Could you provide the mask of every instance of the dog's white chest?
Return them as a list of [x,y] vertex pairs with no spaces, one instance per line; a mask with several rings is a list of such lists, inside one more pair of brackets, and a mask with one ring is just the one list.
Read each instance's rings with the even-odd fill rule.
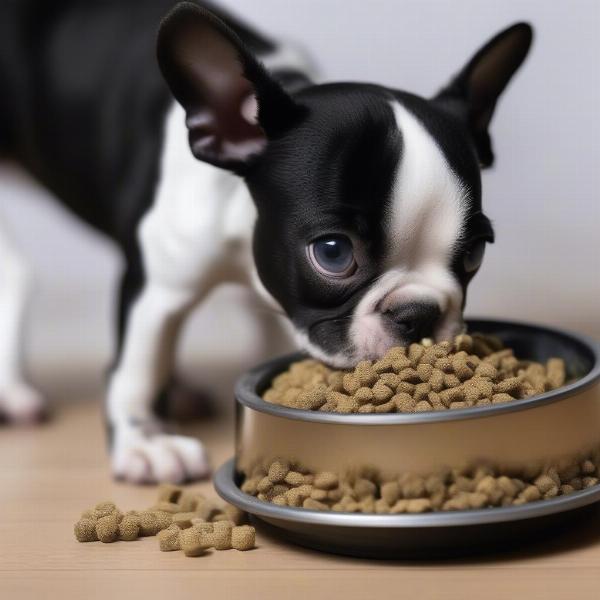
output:
[[164,150],[161,162],[160,177],[153,205],[141,222],[139,234],[149,278],[156,276],[178,286],[195,286],[199,278],[205,278],[211,271],[216,278],[238,279],[251,268],[251,238],[256,215],[256,210],[243,180],[228,172],[198,161],[191,154],[188,145],[184,111],[175,103],[166,117]]

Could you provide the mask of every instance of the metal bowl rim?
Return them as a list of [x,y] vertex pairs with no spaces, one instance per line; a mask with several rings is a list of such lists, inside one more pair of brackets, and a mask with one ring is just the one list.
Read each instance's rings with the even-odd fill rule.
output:
[[311,422],[347,425],[387,425],[432,423],[490,417],[496,415],[530,409],[556,402],[580,393],[594,386],[600,379],[600,343],[587,336],[558,328],[554,328],[523,322],[505,320],[472,318],[468,321],[475,321],[493,326],[506,327],[514,326],[553,335],[565,337],[586,348],[593,358],[593,365],[590,371],[579,379],[558,389],[529,398],[485,407],[473,407],[461,409],[412,413],[364,414],[349,414],[329,413],[284,407],[264,401],[255,391],[258,384],[264,379],[265,375],[283,370],[289,363],[305,356],[301,353],[294,353],[268,361],[248,371],[239,378],[235,386],[236,401],[253,410],[282,418]]
[[566,495],[516,506],[455,511],[444,511],[416,514],[405,514],[391,515],[320,511],[301,508],[285,507],[262,501],[241,491],[234,481],[235,471],[235,459],[231,458],[220,467],[214,477],[214,486],[217,492],[224,500],[253,515],[261,517],[324,526],[374,528],[421,528],[467,526],[473,526],[535,518],[584,507],[600,500],[600,484]]

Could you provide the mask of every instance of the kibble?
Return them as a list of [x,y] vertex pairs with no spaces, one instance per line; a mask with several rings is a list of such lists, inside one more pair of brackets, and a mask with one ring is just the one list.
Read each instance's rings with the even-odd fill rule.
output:
[[198,514],[195,512],[183,512],[177,513],[172,517],[172,524],[177,525],[179,529],[185,529],[191,527],[194,519],[198,518]]
[[192,519],[192,525],[197,526],[202,528],[206,531],[212,531],[214,524],[213,522],[208,522],[203,519],[202,518],[197,516]]
[[183,489],[178,486],[170,484],[160,484],[158,491],[158,501],[178,505],[181,498],[183,494]]
[[255,528],[247,525],[241,525],[233,528],[231,532],[231,542],[232,548],[241,551],[252,550],[255,546]]
[[160,530],[160,523],[156,513],[149,511],[142,511],[139,516],[140,528],[140,536],[155,536]]
[[[157,536],[160,551],[164,552],[181,551],[187,556],[193,557],[205,555],[209,549],[228,550],[234,547],[239,550],[247,550],[255,546],[255,529],[247,524],[247,514],[230,504],[219,504],[199,494],[192,494],[175,485],[160,485],[157,502],[149,510],[120,512],[114,502],[106,501],[96,504],[93,508],[85,510],[74,526],[75,539],[80,542],[100,541],[106,543],[135,540],[141,536]],[[290,470],[290,464],[283,460],[273,461],[264,468],[260,466],[255,469],[254,475],[261,482],[269,474],[277,483],[271,483],[268,495],[258,493],[256,484],[250,487],[253,491],[263,496],[265,500],[275,502],[277,497],[284,497],[282,491],[291,492],[291,485],[283,483],[291,473],[299,477],[290,479],[299,483],[296,491],[299,507],[306,498],[318,503],[317,498],[311,498],[313,476],[295,465],[296,470]],[[328,491],[315,489],[321,493],[320,500],[327,500]],[[333,474],[327,474],[323,481],[328,482]],[[280,492],[278,496],[272,496],[271,492]],[[323,509],[328,509],[327,505],[323,503]]]
[[98,540],[104,543],[110,543],[118,540],[119,530],[118,528],[119,524],[115,515],[111,514],[100,518],[96,521],[95,528]]
[[89,519],[95,522],[98,518],[95,509],[88,509],[84,511],[82,511],[80,518],[83,519]]
[[183,511],[180,505],[176,503],[163,501],[159,501],[159,502],[152,506],[150,510],[164,512],[168,513],[173,514]]
[[[360,413],[423,412],[427,411],[489,406],[526,398],[563,386],[567,378],[564,360],[552,357],[544,364],[517,359],[511,349],[503,347],[498,338],[476,334],[460,334],[454,341],[435,344],[430,340],[404,348],[396,347],[391,349],[378,361],[360,361],[352,371],[336,371],[315,360],[309,359],[293,363],[288,370],[276,376],[271,386],[262,396],[265,401],[293,408],[345,414]],[[285,465],[277,465],[267,477],[273,484],[285,478]]]
[[[463,510],[489,508],[523,504],[569,494],[599,484],[600,462],[600,451],[596,450],[583,458],[563,459],[556,465],[529,464],[519,469],[503,469],[487,463],[452,469],[445,468],[426,476],[404,473],[399,476],[382,475],[376,468],[356,468],[344,473],[326,471],[311,473],[295,462],[292,477],[285,476],[289,489],[271,498],[259,493],[254,493],[259,499],[279,505],[314,510],[326,510],[386,514],[419,513],[437,510]],[[269,472],[270,466],[266,465],[262,472]]]
[[157,536],[160,550],[164,552],[176,551],[181,549],[179,535],[181,530],[175,523],[167,528],[159,532]]
[[212,535],[210,538],[212,545],[215,549],[220,551],[224,550],[228,550],[232,548],[232,534],[233,524],[228,521],[221,521],[214,524]]
[[87,542],[98,541],[98,537],[96,533],[96,521],[88,518],[82,518],[74,525],[74,531],[76,539],[80,542]]
[[179,531],[179,541],[180,547],[186,556],[193,557],[203,555],[212,544],[207,533],[203,531],[195,526]]
[[104,501],[97,504],[94,508],[97,518],[101,518],[113,514],[116,510],[116,506],[114,502],[110,501]]
[[326,490],[330,490],[338,486],[338,477],[335,473],[327,472],[322,472],[315,475],[314,480],[314,486],[319,489]]
[[195,494],[188,492],[184,492],[181,497],[179,504],[181,512],[191,512],[198,511],[200,505],[201,505],[207,501],[204,495],[199,494]]
[[123,517],[118,526],[118,536],[121,541],[132,541],[138,539],[140,532],[140,520],[137,515],[129,514]]
[[275,461],[270,465],[267,476],[270,482],[274,484],[283,482],[285,478],[289,471],[289,464],[284,461]]

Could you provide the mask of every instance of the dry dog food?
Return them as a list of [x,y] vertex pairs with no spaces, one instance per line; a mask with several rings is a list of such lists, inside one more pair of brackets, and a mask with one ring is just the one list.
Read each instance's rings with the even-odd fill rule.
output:
[[317,361],[309,359],[293,363],[288,370],[275,377],[270,388],[263,393],[263,400],[288,407],[317,411],[347,413],[373,413],[414,412],[453,409],[502,403],[529,397],[563,386],[567,377],[563,359],[552,358],[545,364],[520,359],[496,337],[477,334],[456,336],[453,342],[432,343],[429,339],[405,348],[397,347],[390,349],[379,361],[360,361],[352,371],[334,370]]
[[232,548],[242,551],[252,549],[255,545],[255,530],[253,527],[246,525],[241,525],[243,526],[236,527],[231,530],[231,544]]
[[447,469],[425,476],[406,473],[394,478],[384,477],[374,468],[364,468],[341,474],[326,472],[311,473],[299,464],[281,459],[256,467],[247,477],[242,486],[242,491],[277,505],[319,510],[389,514],[488,508],[521,504],[567,494],[598,484],[600,475],[600,448],[588,456],[572,460],[564,460],[557,464],[544,466],[532,465],[518,472],[513,472],[484,464],[462,469]]
[[141,536],[157,536],[161,552],[181,550],[187,556],[202,556],[208,549],[223,550],[234,549],[244,551],[255,547],[255,528],[245,524],[248,516],[232,505],[220,505],[199,494],[192,494],[177,486],[166,484],[159,487],[158,503],[146,511],[130,511],[124,514],[119,510],[113,502],[101,502],[93,508],[83,512],[80,519],[74,526],[75,538],[81,542],[100,541],[106,543],[118,541],[132,541]]
[[159,532],[157,536],[159,541],[159,549],[164,552],[171,551],[181,550],[180,541],[180,535],[181,529],[176,525],[174,524]]

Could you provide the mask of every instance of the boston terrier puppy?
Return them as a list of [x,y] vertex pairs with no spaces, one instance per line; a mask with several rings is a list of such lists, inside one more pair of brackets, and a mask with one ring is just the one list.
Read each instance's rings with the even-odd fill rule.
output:
[[[489,126],[498,98],[527,55],[532,39],[531,26],[519,22],[495,36],[431,99],[375,84],[355,83],[314,84],[310,61],[290,46],[269,40],[212,5],[185,2],[172,8],[170,0],[141,0],[132,5],[115,0],[56,3],[6,0],[2,12],[0,144],[85,221],[114,239],[126,257],[118,319],[118,350],[109,381],[106,413],[111,435],[111,462],[114,475],[132,482],[181,481],[206,476],[209,466],[201,441],[165,433],[152,407],[169,379],[178,332],[187,314],[216,286],[225,281],[244,282],[291,320],[301,349],[338,368],[379,356],[393,345],[405,345],[425,337],[447,339],[462,331],[467,286],[482,263],[485,245],[495,239],[491,223],[482,211],[480,170],[494,162]],[[17,356],[20,320],[28,280],[20,257],[4,239],[0,244],[4,268],[0,288],[0,406],[10,418],[30,418],[42,407],[42,399],[25,383]]]

